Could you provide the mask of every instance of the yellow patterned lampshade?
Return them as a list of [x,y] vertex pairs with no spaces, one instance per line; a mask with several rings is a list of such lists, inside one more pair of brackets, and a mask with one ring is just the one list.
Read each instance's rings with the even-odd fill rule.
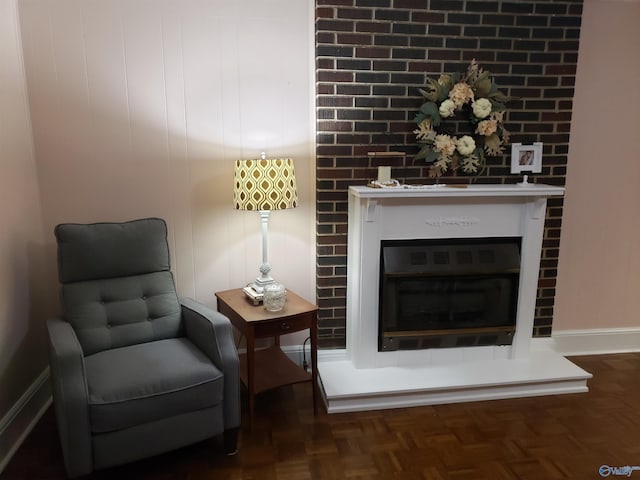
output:
[[294,165],[292,159],[264,159],[237,160],[235,164],[234,179],[234,205],[236,209],[262,211],[293,208],[297,206],[297,192]]

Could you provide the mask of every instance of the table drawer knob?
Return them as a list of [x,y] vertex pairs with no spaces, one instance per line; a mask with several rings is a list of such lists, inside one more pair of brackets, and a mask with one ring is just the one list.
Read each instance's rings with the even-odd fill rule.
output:
[[290,323],[286,322],[284,322],[280,324],[280,329],[283,330],[289,330],[291,327]]

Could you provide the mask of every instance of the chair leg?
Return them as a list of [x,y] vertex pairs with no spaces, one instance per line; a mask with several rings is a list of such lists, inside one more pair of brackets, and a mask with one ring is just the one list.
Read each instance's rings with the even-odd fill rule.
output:
[[238,439],[240,428],[232,428],[234,429],[225,430],[223,435],[224,439],[224,449],[226,454],[232,456],[230,455],[235,455],[238,451],[237,447]]

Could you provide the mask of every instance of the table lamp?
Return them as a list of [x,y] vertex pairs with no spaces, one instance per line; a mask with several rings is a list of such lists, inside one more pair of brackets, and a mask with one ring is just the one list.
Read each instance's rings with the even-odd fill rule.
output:
[[267,235],[270,211],[293,208],[297,206],[297,189],[293,161],[289,158],[267,159],[264,151],[259,159],[239,160],[235,161],[234,178],[234,205],[237,210],[245,210],[256,211],[260,214],[262,229],[262,263],[259,269],[260,274],[251,285],[245,287],[244,292],[255,301],[260,301],[263,296],[264,288],[275,281],[270,275],[271,267],[268,260]]

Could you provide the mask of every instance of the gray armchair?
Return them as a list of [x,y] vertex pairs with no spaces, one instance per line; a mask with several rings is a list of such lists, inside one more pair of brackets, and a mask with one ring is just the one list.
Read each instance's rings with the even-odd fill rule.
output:
[[162,219],[150,218],[123,223],[63,224],[54,228],[58,246],[58,264],[63,313],[62,317],[48,320],[50,366],[55,410],[67,473],[72,478],[95,470],[121,464],[164,452],[222,434],[226,453],[235,453],[240,422],[240,382],[238,357],[229,320],[219,313],[188,299],[178,298],[170,270],[166,223]]

